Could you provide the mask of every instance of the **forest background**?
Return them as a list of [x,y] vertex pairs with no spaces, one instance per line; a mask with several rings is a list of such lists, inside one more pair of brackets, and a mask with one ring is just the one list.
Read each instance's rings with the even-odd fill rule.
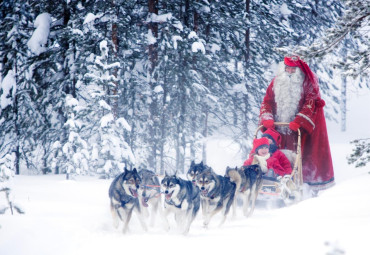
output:
[[[32,174],[97,174],[107,178],[114,176],[126,167],[146,167],[160,174],[166,171],[184,173],[192,160],[207,162],[207,139],[216,134],[227,137],[240,145],[240,157],[245,158],[250,149],[252,137],[258,123],[259,106],[267,87],[273,76],[277,64],[285,55],[294,53],[302,56],[319,77],[322,96],[326,102],[326,119],[340,122],[344,131],[346,120],[346,88],[368,87],[370,1],[296,0],[230,0],[226,1],[208,0],[163,0],[59,1],[37,1],[3,0],[0,5],[0,164],[2,180],[25,169]],[[364,139],[356,141],[351,163],[361,166],[369,162],[369,143]]]

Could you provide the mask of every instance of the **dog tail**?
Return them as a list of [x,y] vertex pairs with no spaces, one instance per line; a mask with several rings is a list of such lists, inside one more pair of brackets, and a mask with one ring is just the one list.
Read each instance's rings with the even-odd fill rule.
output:
[[238,169],[228,169],[227,175],[230,179],[230,181],[236,184],[236,190],[239,190],[241,186],[242,181],[242,177],[241,176],[237,170]]

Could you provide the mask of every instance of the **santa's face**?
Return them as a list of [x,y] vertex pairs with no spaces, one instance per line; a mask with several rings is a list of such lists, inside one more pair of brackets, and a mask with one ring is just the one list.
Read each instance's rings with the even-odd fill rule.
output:
[[298,67],[285,66],[285,72],[289,74],[292,74],[296,72],[296,68]]

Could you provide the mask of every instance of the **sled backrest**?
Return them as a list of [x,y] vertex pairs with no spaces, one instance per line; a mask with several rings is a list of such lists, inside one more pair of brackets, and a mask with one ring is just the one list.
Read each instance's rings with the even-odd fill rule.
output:
[[290,162],[292,167],[293,168],[296,161],[297,153],[291,150],[283,149],[279,150],[282,152],[283,152]]

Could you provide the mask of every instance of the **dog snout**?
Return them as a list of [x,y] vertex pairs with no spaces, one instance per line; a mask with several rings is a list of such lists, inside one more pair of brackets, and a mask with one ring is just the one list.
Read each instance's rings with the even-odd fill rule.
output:
[[201,187],[201,190],[204,190],[205,188],[206,187]]
[[169,193],[168,190],[165,190],[165,194],[168,194]]

